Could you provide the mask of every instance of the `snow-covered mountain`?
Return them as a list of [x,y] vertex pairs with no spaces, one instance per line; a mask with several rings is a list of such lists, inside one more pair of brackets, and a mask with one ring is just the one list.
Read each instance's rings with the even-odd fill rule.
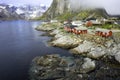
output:
[[32,6],[34,5],[25,5],[17,7],[12,5],[2,4],[0,4],[0,19],[32,19],[37,17],[42,16],[42,14],[46,11],[48,7],[47,7],[44,5],[43,4],[39,5],[35,6],[37,5]]
[[27,5],[21,6],[17,8],[16,13],[20,15],[25,15],[23,16],[27,19],[37,18],[36,17],[42,16],[42,15],[47,9],[47,7],[46,6],[42,4],[43,5],[32,6],[34,5]]
[[10,19],[17,19],[22,18],[22,16],[17,14],[16,11],[17,7],[11,5],[1,4],[0,5],[0,18],[1,20]]

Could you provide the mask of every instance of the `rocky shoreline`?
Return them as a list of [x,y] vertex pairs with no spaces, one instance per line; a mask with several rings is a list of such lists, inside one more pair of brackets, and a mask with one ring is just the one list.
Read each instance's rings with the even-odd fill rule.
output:
[[[73,56],[70,57],[70,59],[67,58],[69,57],[62,57],[57,55],[57,56],[53,54],[54,55],[48,55],[40,57],[35,58],[32,63],[32,66],[30,70],[31,75],[32,79],[30,80],[83,80],[87,79],[94,80],[102,80],[100,79],[107,80],[116,80],[120,79],[120,45],[119,40],[120,42],[120,37],[118,36],[116,36],[120,34],[119,32],[114,32],[113,36],[109,38],[106,38],[94,35],[92,29],[88,29],[88,30],[90,34],[82,34],[78,35],[71,33],[66,32],[64,29],[63,25],[60,23],[49,23],[38,26],[36,29],[37,30],[49,32],[49,36],[51,36],[54,38],[48,43],[51,44],[53,46],[64,48],[69,50]],[[72,65],[71,68],[68,64],[70,63]],[[65,64],[60,64],[62,63],[62,59]],[[56,68],[51,68],[53,66]],[[48,65],[44,65],[45,63]],[[83,56],[83,58],[80,57]],[[70,76],[72,77],[67,77]],[[71,60],[69,61],[67,60]],[[47,63],[45,62],[49,62]],[[104,71],[104,75],[103,73]],[[76,62],[77,61],[79,62]]]

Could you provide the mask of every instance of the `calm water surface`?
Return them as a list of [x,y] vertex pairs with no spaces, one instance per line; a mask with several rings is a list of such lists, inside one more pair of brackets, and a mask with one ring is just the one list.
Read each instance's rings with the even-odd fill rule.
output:
[[50,47],[48,46],[46,41],[50,39],[49,37],[41,36],[40,35],[44,32],[36,31],[34,28],[42,22],[38,21],[30,21],[19,20],[15,21],[4,21],[0,22],[0,80],[29,80],[28,77],[28,72],[30,65],[31,62],[34,57],[49,54],[54,53],[58,53],[58,54],[67,56],[71,54],[68,53],[68,51],[58,48]]

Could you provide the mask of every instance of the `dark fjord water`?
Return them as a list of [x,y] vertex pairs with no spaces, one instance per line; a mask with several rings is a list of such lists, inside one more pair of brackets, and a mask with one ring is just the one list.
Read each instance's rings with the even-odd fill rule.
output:
[[66,56],[70,55],[67,51],[59,48],[56,48],[47,46],[47,40],[51,39],[48,37],[39,36],[44,32],[36,31],[34,28],[42,22],[38,21],[30,21],[18,20],[16,21],[6,21],[0,22],[0,80],[29,80],[28,77],[28,72],[30,65],[31,62],[34,57],[44,55],[53,53],[57,53],[61,55],[66,55]]

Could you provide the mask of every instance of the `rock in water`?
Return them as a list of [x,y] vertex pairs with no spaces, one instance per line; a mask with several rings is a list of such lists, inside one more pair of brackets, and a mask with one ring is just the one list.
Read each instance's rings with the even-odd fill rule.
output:
[[77,80],[77,78],[82,79],[82,74],[79,73],[86,73],[90,71],[95,69],[95,65],[94,61],[90,60],[92,59],[86,58],[85,57],[84,61],[81,59],[76,59],[72,57],[61,57],[58,55],[54,55],[54,54],[52,55],[48,55],[40,57],[37,57],[33,60],[32,65],[30,69],[30,76],[31,80],[56,80],[56,79],[60,80],[58,79],[63,80]]
[[82,73],[86,73],[91,71],[95,69],[95,62],[93,61],[89,58],[85,58],[84,61],[86,62],[84,62],[80,71]]
[[72,59],[73,58],[67,57],[60,57],[59,55],[55,55],[56,54],[52,55],[48,55],[40,57],[37,57],[33,60],[31,69],[30,70],[30,74],[31,80],[45,80],[43,79],[47,80],[45,79],[49,80],[52,80],[61,78],[65,77],[66,73],[70,70],[71,67],[73,67],[74,63]]
[[120,50],[119,52],[115,54],[115,58],[120,64]]

